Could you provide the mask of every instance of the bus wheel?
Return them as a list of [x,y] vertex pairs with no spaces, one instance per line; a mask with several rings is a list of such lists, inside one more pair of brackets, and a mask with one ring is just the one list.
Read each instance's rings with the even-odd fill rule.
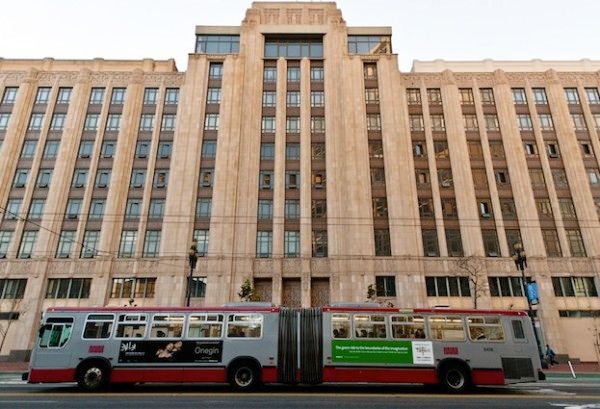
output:
[[246,361],[235,364],[229,371],[229,382],[234,389],[241,390],[253,390],[259,385],[259,371],[255,364],[249,361]]
[[91,392],[104,389],[108,383],[108,371],[105,365],[99,362],[90,362],[80,367],[77,373],[77,382],[79,387],[83,390]]
[[465,391],[470,388],[471,384],[470,378],[467,370],[463,366],[455,365],[447,365],[441,370],[440,375],[440,383],[443,388],[448,392],[453,393],[460,393]]

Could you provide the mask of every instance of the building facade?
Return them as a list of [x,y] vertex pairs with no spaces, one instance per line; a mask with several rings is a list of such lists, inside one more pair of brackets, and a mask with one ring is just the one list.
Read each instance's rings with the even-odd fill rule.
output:
[[184,305],[188,286],[188,249],[195,238],[200,256],[190,285],[191,305],[216,305],[237,300],[243,281],[250,280],[259,299],[286,306],[317,306],[340,301],[365,301],[371,285],[375,299],[405,307],[437,306],[527,309],[521,277],[511,257],[520,244],[527,254],[525,274],[538,283],[540,303],[535,308],[543,338],[558,352],[583,361],[597,361],[600,320],[599,276],[600,264],[600,95],[600,62],[496,62],[415,62],[412,72],[400,73],[389,27],[348,27],[334,3],[284,3],[254,2],[239,27],[197,26],[195,51],[190,55],[186,72],[178,72],[173,61],[128,61],[0,60],[0,296],[1,360],[25,357],[35,340],[41,311],[50,306],[155,305]]

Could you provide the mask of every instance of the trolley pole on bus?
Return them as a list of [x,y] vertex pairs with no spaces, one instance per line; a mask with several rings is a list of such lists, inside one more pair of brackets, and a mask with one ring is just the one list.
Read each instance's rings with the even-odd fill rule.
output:
[[522,280],[523,288],[525,292],[525,297],[527,301],[528,307],[528,314],[530,318],[532,324],[538,352],[541,360],[543,357],[540,341],[536,325],[535,326],[534,312],[528,292],[528,283],[526,282],[525,269],[527,266],[527,259],[526,254],[519,242],[514,245],[514,253],[512,257],[518,270],[520,271]]
[[193,272],[196,266],[198,256],[197,247],[197,241],[193,240],[188,254],[189,266],[189,272],[187,286],[186,302],[186,306],[190,307],[190,302],[192,287],[193,276]]

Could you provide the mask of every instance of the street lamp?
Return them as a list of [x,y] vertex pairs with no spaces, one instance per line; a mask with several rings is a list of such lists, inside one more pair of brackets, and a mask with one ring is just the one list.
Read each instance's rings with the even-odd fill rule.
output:
[[535,323],[533,311],[531,301],[528,294],[527,287],[528,289],[528,284],[526,281],[525,271],[524,270],[527,266],[527,259],[526,254],[522,247],[521,243],[516,243],[514,246],[514,252],[512,257],[515,263],[516,267],[520,272],[524,291],[528,306],[528,313],[533,327],[536,344],[540,358],[541,360],[543,357],[540,341]]
[[194,239],[188,253],[189,267],[189,273],[187,286],[186,307],[187,305],[189,308],[191,295],[192,286],[193,272],[196,266],[198,256],[197,247],[197,241]]

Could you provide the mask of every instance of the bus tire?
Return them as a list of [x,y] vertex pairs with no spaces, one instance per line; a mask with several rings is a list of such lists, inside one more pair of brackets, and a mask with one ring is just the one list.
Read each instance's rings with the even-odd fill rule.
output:
[[229,368],[228,375],[228,379],[231,386],[235,389],[241,391],[247,391],[256,389],[260,382],[260,370],[255,362],[248,360],[244,360],[235,363]]
[[87,392],[94,392],[106,389],[109,379],[109,370],[107,365],[103,362],[99,360],[95,360],[84,363],[78,368],[76,378],[79,388]]
[[446,392],[453,393],[461,393],[471,388],[471,380],[468,368],[466,365],[461,365],[457,363],[450,363],[441,367],[439,371],[439,377],[440,385]]

